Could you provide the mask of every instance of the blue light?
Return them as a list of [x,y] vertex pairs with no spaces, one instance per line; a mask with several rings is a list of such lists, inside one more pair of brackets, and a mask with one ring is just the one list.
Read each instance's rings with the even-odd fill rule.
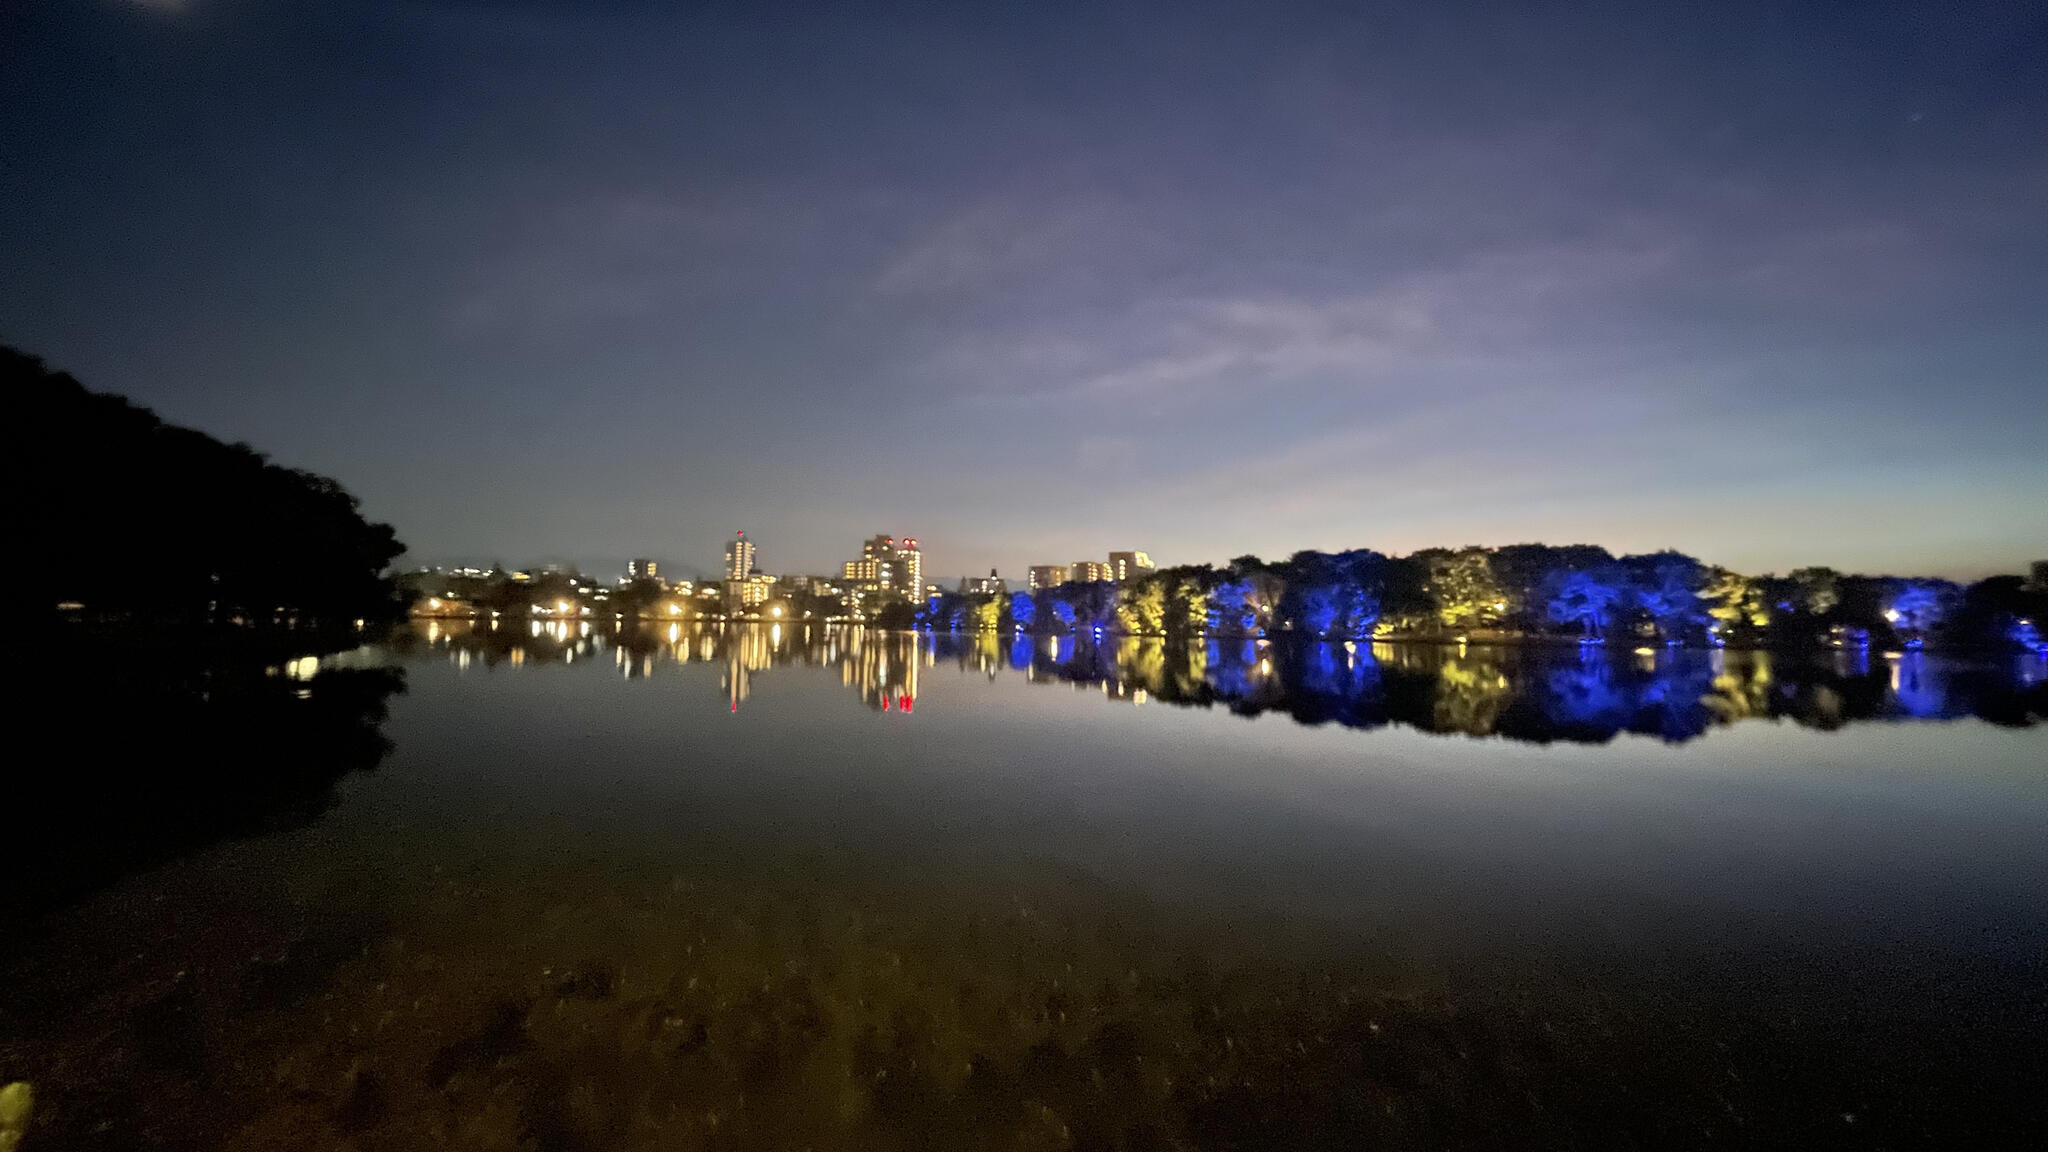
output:
[[1550,618],[1561,623],[1578,622],[1588,638],[1597,638],[1603,634],[1611,609],[1623,598],[1618,586],[1602,581],[1589,572],[1571,571],[1554,580],[1554,592],[1547,606]]

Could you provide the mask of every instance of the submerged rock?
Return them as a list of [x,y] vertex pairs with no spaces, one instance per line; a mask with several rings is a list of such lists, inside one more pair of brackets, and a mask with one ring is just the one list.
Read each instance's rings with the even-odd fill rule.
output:
[[0,1152],[13,1152],[20,1144],[28,1126],[33,1102],[32,1087],[27,1081],[16,1081],[0,1089]]

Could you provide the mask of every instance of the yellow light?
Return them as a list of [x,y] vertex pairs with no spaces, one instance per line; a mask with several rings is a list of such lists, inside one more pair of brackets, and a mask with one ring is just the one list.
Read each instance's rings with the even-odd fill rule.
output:
[[569,610],[569,604],[565,601],[558,600],[556,608],[559,613],[567,613]]
[[771,615],[778,618],[784,613],[780,605],[771,608]]

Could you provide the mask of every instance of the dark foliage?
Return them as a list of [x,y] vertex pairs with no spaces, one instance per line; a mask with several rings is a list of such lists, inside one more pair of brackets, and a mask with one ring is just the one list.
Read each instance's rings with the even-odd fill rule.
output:
[[233,623],[335,626],[393,614],[395,597],[384,570],[403,549],[389,526],[364,520],[352,495],[330,478],[274,464],[247,445],[223,443],[197,431],[172,425],[118,396],[96,393],[16,349],[0,347],[0,373],[15,413],[21,448],[9,455],[13,490],[20,494],[22,554],[32,559],[25,576],[33,610],[48,614],[60,603],[83,605],[74,611],[99,619],[154,620],[210,625]]

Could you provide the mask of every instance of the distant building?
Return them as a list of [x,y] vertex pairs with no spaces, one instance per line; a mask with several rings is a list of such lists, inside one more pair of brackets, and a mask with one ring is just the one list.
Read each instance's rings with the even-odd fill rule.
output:
[[776,577],[776,595],[785,599],[798,595],[834,595],[837,591],[837,582],[830,577],[814,575],[798,575],[787,574]]
[[750,608],[763,604],[770,599],[776,584],[776,578],[754,571],[738,584],[738,602],[742,609]]
[[2040,593],[2048,593],[2048,560],[2038,560],[2031,563],[2031,576],[2029,584],[2031,590]]
[[735,533],[735,538],[726,544],[723,572],[728,581],[743,582],[755,568],[755,543],[747,539],[743,530]]
[[1130,579],[1139,578],[1155,570],[1155,565],[1147,553],[1143,551],[1113,551],[1108,554],[1108,565],[1112,571],[1110,579],[1120,582]]
[[916,538],[906,538],[898,552],[901,558],[903,577],[903,584],[906,589],[915,590],[923,588],[922,571],[922,554]]
[[1069,579],[1074,582],[1090,583],[1110,580],[1112,569],[1109,563],[1083,560],[1069,566]]
[[962,595],[1004,595],[1007,591],[1006,583],[999,577],[996,569],[992,568],[987,577],[963,577],[960,583],[959,590]]
[[923,585],[921,551],[915,538],[906,538],[899,544],[893,536],[877,535],[864,542],[861,558],[845,562],[843,572],[844,581],[858,590],[886,593],[915,599]]
[[1065,565],[1038,565],[1027,568],[1027,589],[1033,591],[1057,586],[1068,582],[1070,577],[1069,567]]
[[629,580],[659,579],[659,563],[653,559],[637,558],[629,561],[627,568],[627,576]]

